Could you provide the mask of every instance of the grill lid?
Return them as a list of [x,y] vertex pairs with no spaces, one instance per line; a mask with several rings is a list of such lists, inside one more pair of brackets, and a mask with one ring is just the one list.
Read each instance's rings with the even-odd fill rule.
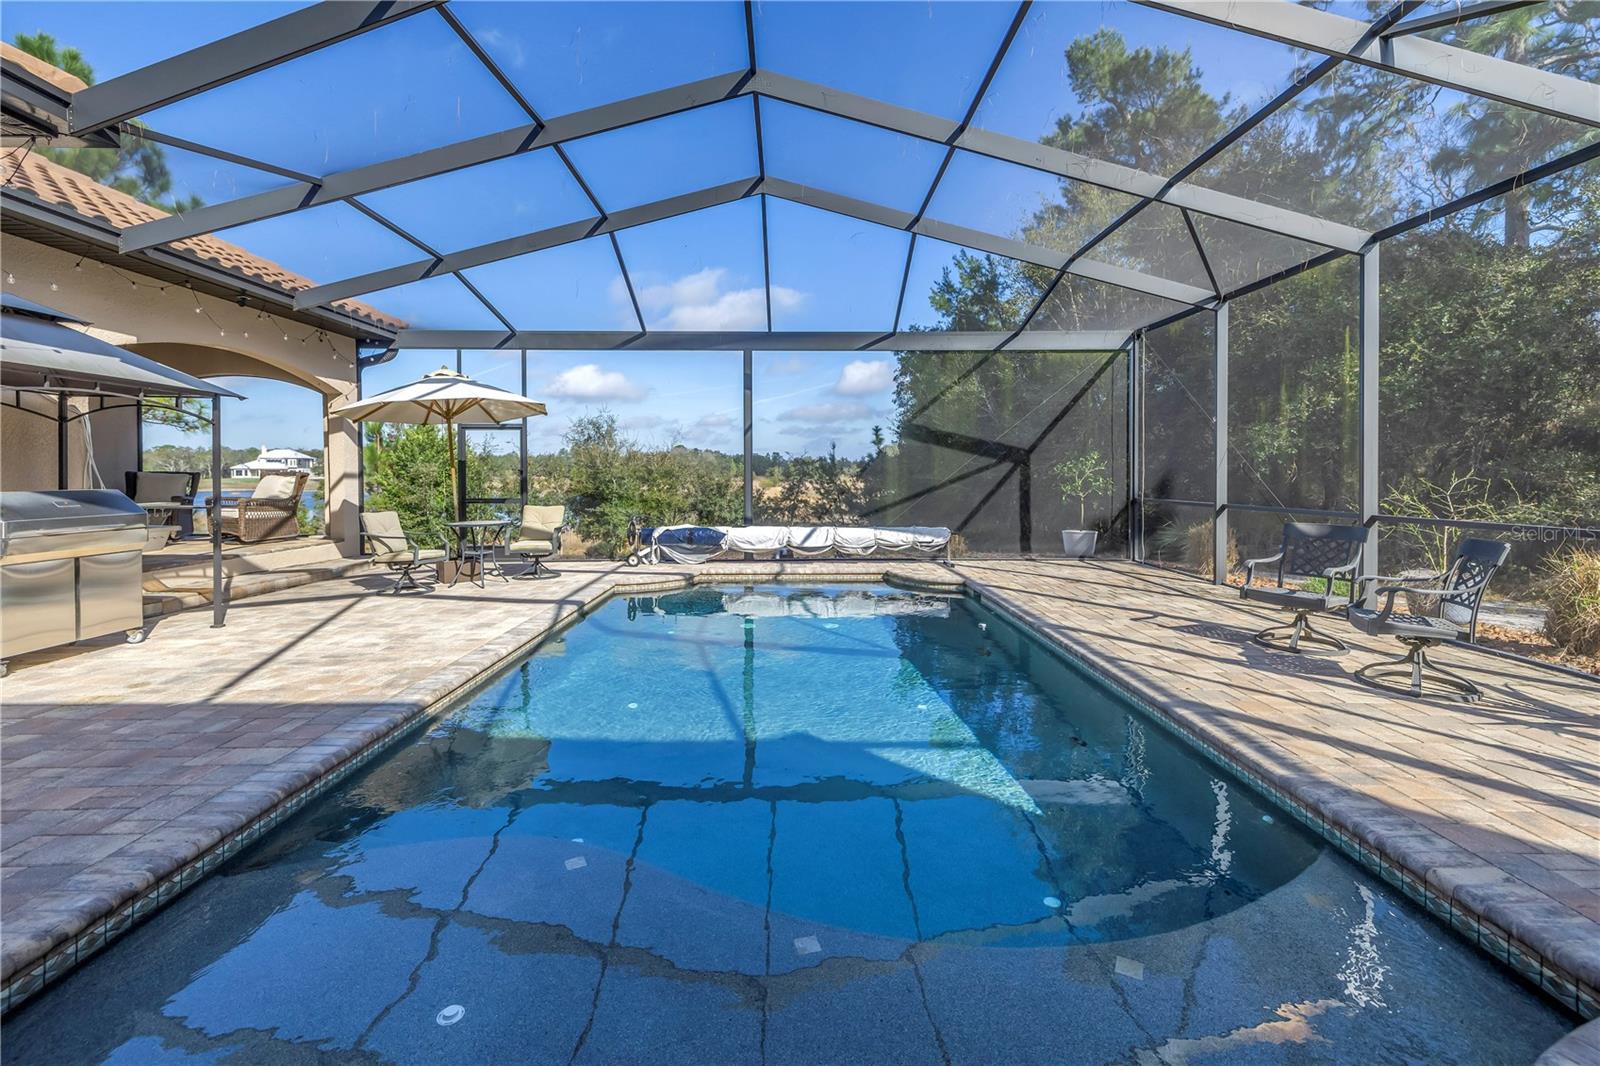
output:
[[111,490],[77,490],[73,491],[18,491],[0,492],[0,546],[20,536],[44,535],[98,529],[123,529],[147,524],[146,513],[123,493]]

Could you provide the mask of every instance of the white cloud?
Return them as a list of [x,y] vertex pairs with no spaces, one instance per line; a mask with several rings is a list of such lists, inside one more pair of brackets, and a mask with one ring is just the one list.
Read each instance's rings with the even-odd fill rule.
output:
[[812,368],[812,362],[800,356],[792,356],[783,358],[774,358],[768,361],[763,370],[764,375],[776,376],[801,374]]
[[735,425],[735,420],[731,415],[720,413],[709,413],[702,416],[693,423],[693,428],[700,430],[713,430],[730,428]]
[[[671,282],[645,286],[638,292],[640,303],[661,330],[724,331],[764,330],[766,326],[766,301],[763,287],[731,289],[725,287],[727,268],[710,267]],[[805,293],[775,285],[772,290],[773,312],[793,310],[805,302]]]
[[620,372],[604,370],[596,364],[581,364],[564,371],[546,385],[544,391],[547,395],[574,400],[631,402],[643,399],[647,391],[636,385]]
[[824,403],[800,406],[781,413],[778,418],[783,421],[796,422],[814,425],[833,425],[860,421],[868,418],[873,414],[867,404],[856,402],[844,402],[842,403]]
[[892,364],[887,360],[856,360],[847,364],[843,369],[833,391],[838,395],[851,396],[865,395],[887,391],[894,387],[894,372]]

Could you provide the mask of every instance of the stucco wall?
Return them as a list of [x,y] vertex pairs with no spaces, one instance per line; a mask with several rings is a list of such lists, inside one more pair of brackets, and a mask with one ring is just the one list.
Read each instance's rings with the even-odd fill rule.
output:
[[[307,327],[222,300],[140,277],[14,237],[0,234],[0,259],[15,281],[6,290],[88,321],[97,329],[123,335],[117,343],[183,371],[203,377],[238,375],[269,377],[312,388],[323,397],[329,533],[350,554],[357,552],[359,444],[356,427],[343,419],[328,419],[326,409],[355,396],[355,341],[334,335],[317,336]],[[56,431],[53,422],[7,409],[0,410],[0,489],[56,487]],[[132,416],[121,411],[91,415],[94,450],[106,484],[120,489],[123,470],[134,468],[137,434]],[[83,477],[82,432],[74,425],[69,450],[74,488]]]

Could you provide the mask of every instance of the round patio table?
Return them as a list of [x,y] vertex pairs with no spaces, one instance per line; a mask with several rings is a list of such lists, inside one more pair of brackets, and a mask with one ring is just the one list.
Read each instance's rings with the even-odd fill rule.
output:
[[[510,583],[495,554],[502,532],[513,524],[514,519],[488,519],[450,522],[444,524],[456,533],[458,545],[457,556],[458,566],[447,587],[453,587],[470,562],[476,562],[478,566],[477,584],[481,588],[485,587],[487,568],[491,565],[504,582]],[[474,580],[469,574],[469,583]]]

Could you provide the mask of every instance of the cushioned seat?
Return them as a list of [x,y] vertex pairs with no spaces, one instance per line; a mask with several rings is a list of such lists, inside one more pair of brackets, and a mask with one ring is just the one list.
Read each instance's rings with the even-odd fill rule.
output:
[[445,548],[421,548],[414,544],[403,530],[397,512],[391,511],[363,512],[360,517],[362,536],[368,550],[368,558],[376,565],[384,565],[399,576],[388,591],[396,593],[408,588],[426,591],[414,578],[414,572],[424,567],[446,561],[450,556]]
[[[162,509],[157,504],[193,505],[201,475],[197,472],[136,470],[125,472],[125,492],[136,504],[156,506],[150,513],[149,520],[152,527],[164,527],[169,531],[167,535],[191,536],[193,532],[193,516],[190,510]],[[152,533],[151,545],[165,541]]]
[[555,572],[542,566],[542,559],[558,553],[565,519],[565,507],[558,505],[528,505],[523,508],[521,522],[516,538],[508,544],[507,550],[522,557],[530,563],[518,576],[555,576]]
[[410,551],[396,551],[377,553],[369,556],[374,563],[385,564],[408,562],[416,562],[425,564],[443,562],[449,557],[443,549],[418,549],[414,554]]
[[304,471],[292,474],[267,474],[260,478],[247,498],[225,501],[219,510],[222,533],[246,543],[297,536],[299,532],[297,515],[299,500],[308,476]]

